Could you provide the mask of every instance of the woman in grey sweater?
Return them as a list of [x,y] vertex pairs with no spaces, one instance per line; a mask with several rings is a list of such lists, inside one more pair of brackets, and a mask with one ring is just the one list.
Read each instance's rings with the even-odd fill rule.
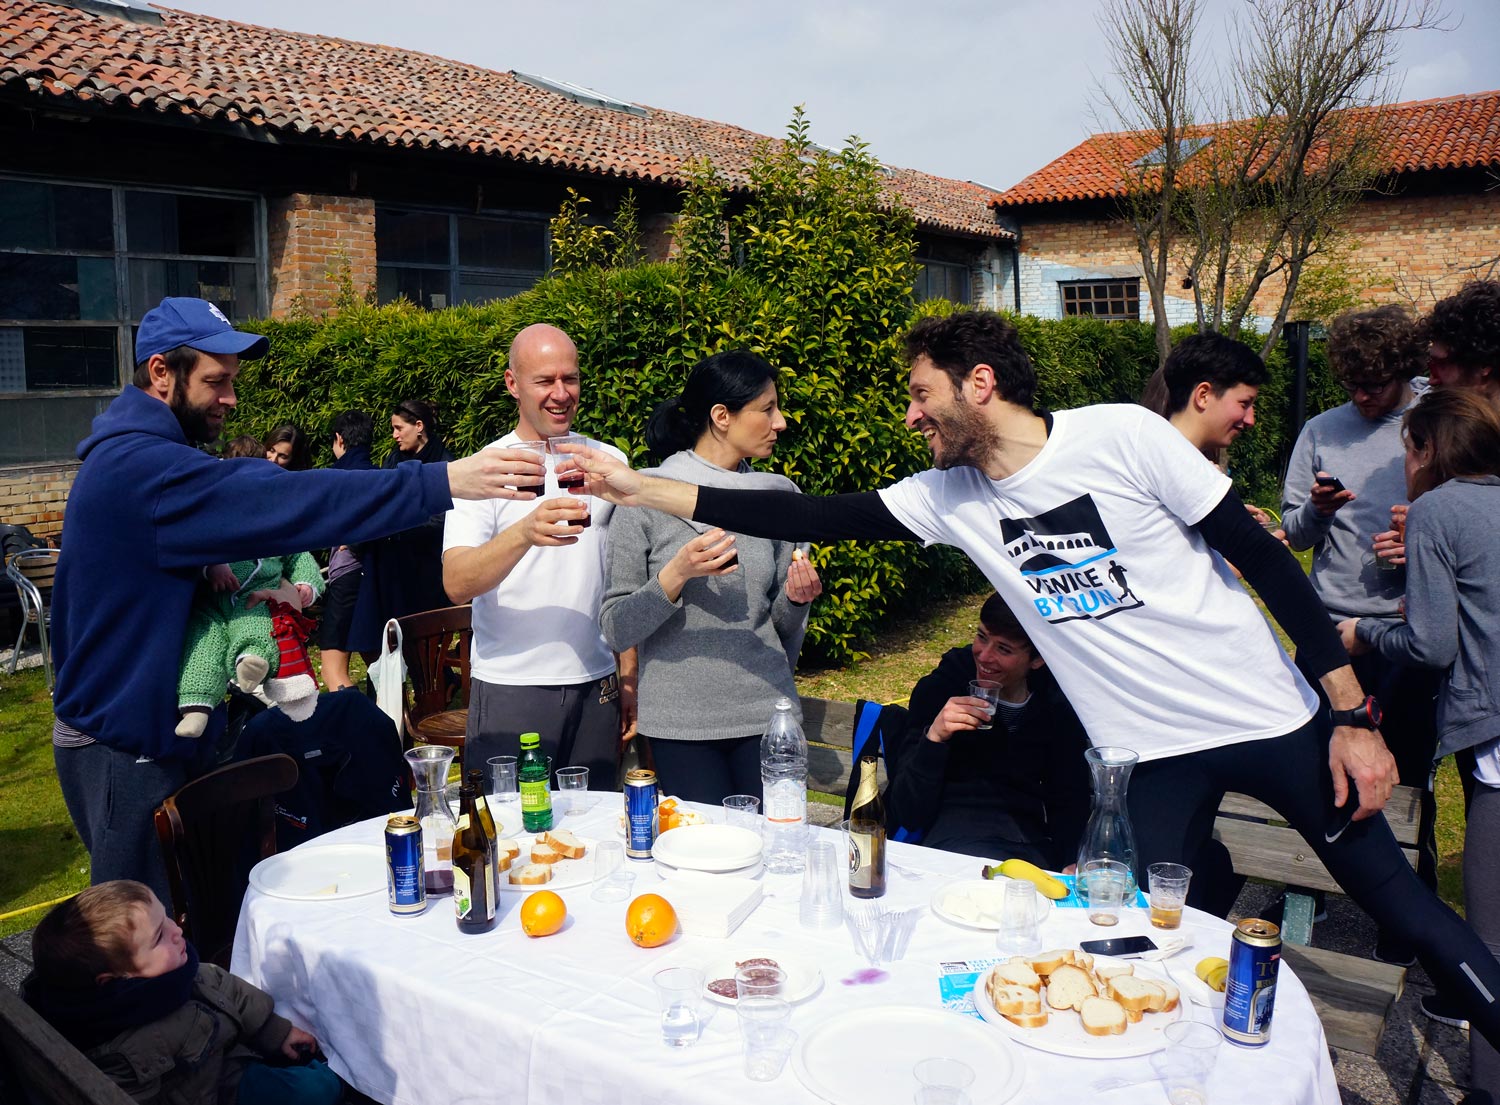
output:
[[[784,696],[799,702],[792,675],[807,623],[808,605],[822,590],[805,550],[792,543],[735,535],[644,508],[618,508],[611,520],[601,629],[614,651],[639,648],[638,729],[648,738],[664,793],[715,804],[731,793],[761,794],[759,742],[777,700]],[[751,470],[749,461],[769,457],[786,424],[778,405],[775,370],[759,356],[742,350],[713,354],[694,368],[681,395],[658,406],[647,429],[647,447],[665,462],[651,473],[701,485],[796,490],[787,477]]]
[[[1500,843],[1500,665],[1493,660],[1500,652],[1500,414],[1469,390],[1448,388],[1428,392],[1405,416],[1406,475],[1409,506],[1406,535],[1407,577],[1404,621],[1369,618],[1348,619],[1339,628],[1351,655],[1372,647],[1394,662],[1447,670],[1437,706],[1438,757],[1469,748],[1476,754],[1474,795],[1468,812],[1463,865],[1466,917],[1476,933],[1500,956],[1500,866],[1494,858]],[[1472,1080],[1478,1101],[1500,1101],[1500,1054],[1475,1032],[1471,1036]]]

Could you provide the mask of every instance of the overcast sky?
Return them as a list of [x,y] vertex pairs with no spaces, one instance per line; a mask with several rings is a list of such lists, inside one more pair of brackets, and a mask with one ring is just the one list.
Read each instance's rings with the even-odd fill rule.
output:
[[[806,104],[816,141],[833,148],[857,133],[884,162],[1006,188],[1075,145],[1095,128],[1090,109],[1093,88],[1107,73],[1107,54],[1095,18],[1099,0],[638,0],[630,2],[591,0],[423,0],[405,5],[346,0],[175,0],[172,6],[248,22],[424,51],[502,71],[515,69],[582,84],[618,98],[780,135],[797,103]],[[1500,88],[1500,0],[1445,0],[1458,29],[1409,35],[1401,47],[1401,98],[1421,99]],[[1207,0],[1205,47],[1217,37],[1224,11],[1247,0]]]

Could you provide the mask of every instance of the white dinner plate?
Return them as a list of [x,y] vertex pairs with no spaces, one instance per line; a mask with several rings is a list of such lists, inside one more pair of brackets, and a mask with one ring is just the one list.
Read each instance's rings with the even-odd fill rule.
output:
[[971,1105],[1003,1105],[1017,1095],[1025,1078],[1024,1058],[1018,1049],[968,1016],[917,1006],[877,1006],[845,1012],[819,1025],[803,1036],[792,1058],[793,1070],[805,1087],[832,1105],[867,1105],[871,1102],[906,1102],[912,1100],[918,1087],[912,1068],[923,1059],[944,1056],[959,1057],[975,1071],[976,1079],[970,1090]]
[[[739,949],[731,956],[725,956],[709,964],[705,969],[705,978],[708,983],[721,979],[733,980],[737,963],[756,958],[773,959],[786,974],[782,993],[778,995],[790,1003],[799,1002],[817,993],[822,983],[822,974],[814,961],[805,956],[782,950],[750,947]],[[723,1005],[734,1006],[736,998],[723,996],[705,988],[707,999]]]
[[719,873],[739,870],[755,863],[761,858],[762,844],[760,835],[750,830],[736,826],[713,824],[704,824],[678,827],[660,835],[653,846],[653,857],[675,868]]
[[[999,931],[1000,905],[1005,885],[1012,880],[1002,876],[992,880],[974,879],[959,880],[942,886],[935,892],[930,904],[933,912],[942,919],[963,927],[989,931]],[[1035,894],[1037,924],[1043,924],[1054,907],[1054,903],[1039,892]],[[973,904],[978,915],[971,917],[950,901],[950,897],[969,900]]]
[[[500,874],[500,891],[528,893],[539,890],[556,890],[572,888],[592,884],[594,871],[594,853],[597,843],[596,839],[575,834],[586,850],[580,859],[562,859],[552,865],[553,878],[544,884],[512,884],[509,880],[510,870]],[[537,834],[523,834],[511,836],[521,847],[520,854],[513,859],[510,871],[522,867],[531,862],[528,856]]]
[[262,893],[290,900],[325,900],[358,897],[386,890],[386,861],[383,847],[375,845],[351,843],[302,847],[268,857],[255,865],[249,876],[250,885]]
[[759,858],[745,867],[727,871],[718,871],[708,872],[677,868],[660,860],[653,856],[655,867],[658,873],[665,879],[671,878],[680,871],[687,870],[699,875],[720,875],[738,878],[758,879],[762,877],[764,871],[763,862]]
[[[1177,1008],[1169,1012],[1146,1013],[1140,1022],[1129,1024],[1122,1035],[1094,1036],[1084,1031],[1079,1013],[1070,1009],[1056,1010],[1047,1005],[1043,988],[1043,1007],[1050,1014],[1047,1023],[1039,1028],[1023,1028],[1009,1021],[996,1010],[988,995],[988,983],[993,967],[981,974],[973,992],[974,1004],[983,1019],[1020,1044],[1058,1055],[1083,1058],[1116,1058],[1146,1055],[1162,1049],[1166,1044],[1164,1029],[1183,1017],[1185,997],[1181,997]],[[1160,980],[1169,978],[1164,968],[1135,960],[1128,961],[1096,955],[1095,963],[1130,963],[1138,977]]]

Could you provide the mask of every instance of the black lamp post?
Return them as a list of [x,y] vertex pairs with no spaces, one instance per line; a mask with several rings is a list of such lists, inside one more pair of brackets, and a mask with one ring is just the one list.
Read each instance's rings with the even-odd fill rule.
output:
[[1283,332],[1293,370],[1293,383],[1290,412],[1291,429],[1288,438],[1289,443],[1295,441],[1299,436],[1305,420],[1307,394],[1308,352],[1310,323],[1306,321],[1290,321],[1284,324]]

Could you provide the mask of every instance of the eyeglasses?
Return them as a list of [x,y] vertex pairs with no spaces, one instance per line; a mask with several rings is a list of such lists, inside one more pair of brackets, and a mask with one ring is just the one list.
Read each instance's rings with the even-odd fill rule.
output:
[[1392,386],[1398,379],[1392,376],[1378,378],[1351,380],[1346,379],[1338,381],[1345,392],[1351,395],[1361,392],[1368,394],[1374,394],[1385,390]]

